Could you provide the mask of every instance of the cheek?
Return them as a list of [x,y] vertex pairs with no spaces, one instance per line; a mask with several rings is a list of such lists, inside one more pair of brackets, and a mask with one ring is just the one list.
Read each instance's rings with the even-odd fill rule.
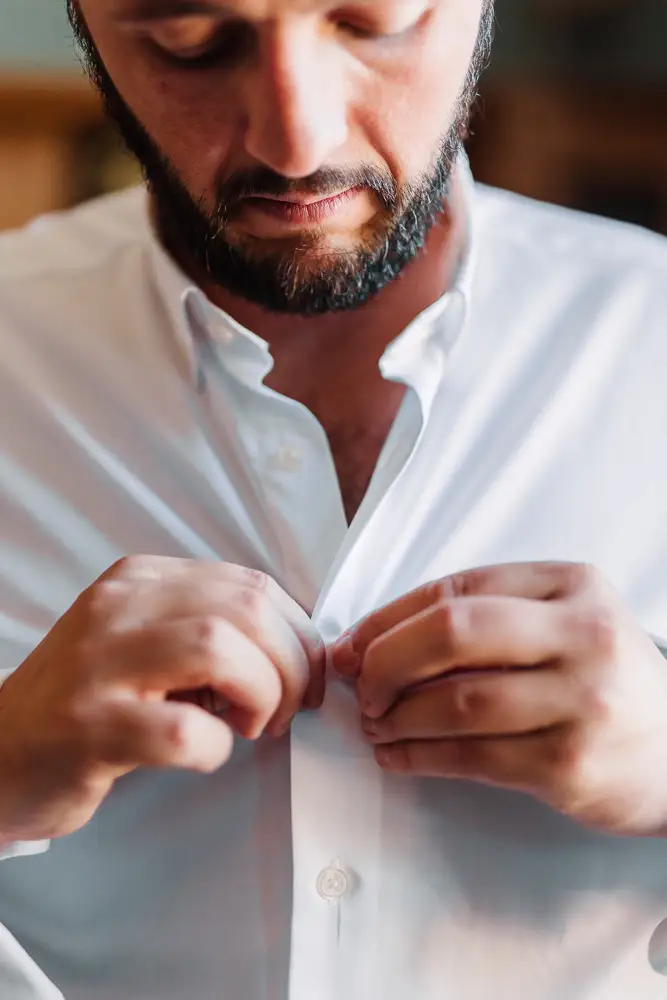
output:
[[194,197],[207,199],[213,196],[217,178],[224,172],[239,131],[239,122],[231,109],[239,106],[213,77],[203,86],[201,82],[167,80],[158,73],[144,73],[140,89],[129,89],[132,109]]
[[239,128],[239,122],[231,109],[238,106],[227,85],[223,86],[213,75],[206,79],[171,74],[163,71],[140,53],[110,44],[105,46],[100,43],[100,51],[108,72],[123,100],[170,163],[193,196],[212,200],[216,179],[224,169]]
[[363,107],[358,106],[357,121],[371,145],[381,156],[397,179],[415,178],[430,163],[440,139],[452,124],[458,112],[458,102],[468,71],[477,33],[469,44],[459,47],[452,41],[451,45],[443,46],[436,52],[424,51],[421,59],[412,61],[375,79],[364,93]]

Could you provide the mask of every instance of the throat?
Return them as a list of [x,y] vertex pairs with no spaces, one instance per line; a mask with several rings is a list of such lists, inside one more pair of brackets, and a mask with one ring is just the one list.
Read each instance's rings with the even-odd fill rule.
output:
[[351,424],[347,422],[326,431],[328,438],[336,470],[343,505],[348,525],[352,522],[367,492],[390,428],[378,429]]
[[405,393],[405,386],[379,380],[379,384],[367,385],[352,392],[326,400],[304,400],[305,404],[319,421],[327,436],[336,472],[347,523],[351,524],[367,492],[380,457]]
[[347,524],[353,520],[367,492],[380,456],[397,415],[406,390],[404,385],[385,380],[378,369],[379,350],[363,357],[359,351],[346,354],[339,347],[328,356],[314,356],[307,351],[292,356],[291,363],[276,366],[265,383],[272,389],[299,402],[309,410],[322,426],[328,440],[336,472]]

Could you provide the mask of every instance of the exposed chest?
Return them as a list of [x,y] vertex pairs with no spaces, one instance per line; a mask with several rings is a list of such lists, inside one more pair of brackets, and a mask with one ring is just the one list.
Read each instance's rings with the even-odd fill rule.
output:
[[405,391],[403,386],[391,385],[373,399],[352,399],[348,407],[330,407],[325,404],[316,415],[325,430],[330,446],[347,521],[351,523],[366,493],[390,431],[395,420]]

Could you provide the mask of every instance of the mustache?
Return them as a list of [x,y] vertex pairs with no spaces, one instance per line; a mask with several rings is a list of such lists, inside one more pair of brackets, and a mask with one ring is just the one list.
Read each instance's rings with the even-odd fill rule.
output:
[[398,210],[400,202],[398,187],[393,177],[379,168],[367,166],[352,168],[324,168],[307,177],[296,179],[287,178],[263,166],[257,166],[231,175],[219,184],[217,194],[218,204],[217,213],[220,218],[228,218],[240,205],[243,200],[253,197],[303,195],[326,198],[352,188],[363,188],[374,193],[385,211],[394,212]]

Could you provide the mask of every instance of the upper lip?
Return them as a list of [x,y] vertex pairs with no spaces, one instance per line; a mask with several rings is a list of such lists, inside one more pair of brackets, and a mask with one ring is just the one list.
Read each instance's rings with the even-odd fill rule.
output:
[[294,193],[281,195],[261,194],[250,196],[250,197],[287,203],[301,206],[305,206],[331,200],[345,193],[350,189],[340,189],[342,190],[324,195],[308,194],[299,195]]

